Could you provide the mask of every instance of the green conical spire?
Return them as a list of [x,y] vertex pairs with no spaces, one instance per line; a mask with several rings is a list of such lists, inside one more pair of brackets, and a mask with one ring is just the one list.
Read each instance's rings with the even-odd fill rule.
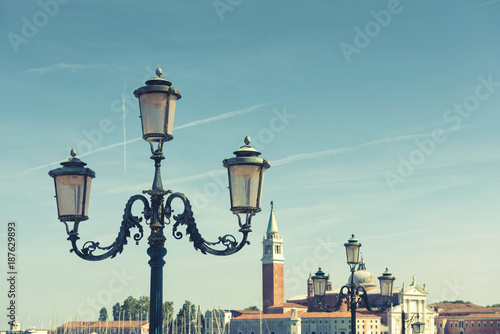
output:
[[273,201],[271,201],[271,211],[268,225],[267,232],[268,234],[273,233],[278,233],[278,228],[274,213],[273,205]]

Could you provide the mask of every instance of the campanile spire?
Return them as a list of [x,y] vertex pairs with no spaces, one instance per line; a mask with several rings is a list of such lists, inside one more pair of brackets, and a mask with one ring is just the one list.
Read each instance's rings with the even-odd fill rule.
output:
[[275,216],[273,203],[271,200],[271,210],[266,235],[263,240],[263,252],[262,263],[263,273],[262,277],[263,283],[263,309],[264,313],[267,313],[270,306],[278,306],[284,304],[284,264],[285,260],[283,256],[283,240],[279,234],[278,226]]

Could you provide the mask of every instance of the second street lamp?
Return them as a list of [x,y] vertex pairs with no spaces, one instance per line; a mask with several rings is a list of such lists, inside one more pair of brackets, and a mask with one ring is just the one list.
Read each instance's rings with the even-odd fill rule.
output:
[[[404,334],[406,333],[406,329],[411,325],[412,330],[414,334],[419,334],[423,333],[425,324],[424,323],[419,321],[419,313],[414,313],[411,317],[410,319],[406,320],[406,316],[404,311],[401,312],[402,318],[402,329],[401,333]],[[412,321],[417,320],[414,322]]]
[[[135,195],[130,198],[125,206],[123,218],[118,235],[112,244],[104,247],[98,242],[86,241],[80,249],[76,244],[80,238],[78,232],[80,222],[87,220],[91,181],[95,176],[94,170],[84,167],[86,163],[77,158],[75,149],[71,150],[71,158],[61,163],[62,167],[50,171],[49,175],[54,178],[58,215],[58,219],[65,224],[68,238],[72,246],[71,251],[84,260],[97,261],[114,257],[121,252],[131,234],[130,228],[138,228],[132,238],[138,243],[142,238],[144,233],[142,224],[143,220],[152,230],[148,240],[149,247],[147,252],[150,257],[149,263],[151,270],[150,299],[150,321],[149,334],[163,334],[163,267],[166,262],[162,259],[166,254],[164,228],[173,218],[172,234],[174,238],[181,239],[184,233],[177,229],[183,226],[195,249],[204,253],[222,256],[236,253],[249,243],[247,239],[251,229],[251,219],[260,209],[264,173],[270,166],[266,159],[259,158],[260,152],[250,146],[250,139],[246,137],[244,146],[234,152],[235,157],[223,161],[224,166],[228,169],[229,186],[231,202],[231,210],[238,218],[239,232],[243,233],[240,242],[233,235],[227,234],[219,237],[217,241],[211,242],[204,239],[199,232],[194,219],[190,202],[184,194],[163,189],[160,166],[163,159],[163,143],[173,139],[172,133],[176,102],[181,96],[180,91],[172,87],[170,82],[161,77],[161,69],[157,68],[157,77],[147,81],[145,86],[134,91],[135,96],[139,99],[143,134],[143,138],[149,142],[155,169],[152,188],[142,192],[150,196],[150,201],[144,195]],[[174,215],[171,203],[175,199],[182,201],[185,209],[179,214]],[[143,208],[142,217],[133,216],[132,207],[136,201],[142,202]]]
[[314,295],[318,297],[318,306],[321,312],[331,312],[338,311],[343,303],[349,304],[351,316],[351,334],[356,334],[356,311],[359,305],[364,305],[370,312],[382,312],[391,306],[390,298],[393,293],[393,283],[395,279],[387,269],[379,278],[381,289],[381,295],[386,300],[384,304],[377,308],[371,307],[365,288],[361,285],[354,283],[354,274],[356,266],[359,262],[359,252],[361,245],[353,236],[344,244],[346,251],[347,262],[350,267],[351,274],[348,284],[342,286],[339,293],[337,302],[334,306],[330,307],[326,304],[326,277],[320,268],[312,278],[314,290]]

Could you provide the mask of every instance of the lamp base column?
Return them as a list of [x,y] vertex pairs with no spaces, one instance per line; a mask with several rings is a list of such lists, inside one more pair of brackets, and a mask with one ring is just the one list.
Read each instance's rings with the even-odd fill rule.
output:
[[163,267],[165,263],[164,259],[163,259],[167,252],[164,246],[165,238],[163,235],[163,228],[152,229],[152,233],[149,239],[150,246],[147,251],[150,258],[149,264],[151,269],[150,296],[150,319],[149,334],[163,334]]

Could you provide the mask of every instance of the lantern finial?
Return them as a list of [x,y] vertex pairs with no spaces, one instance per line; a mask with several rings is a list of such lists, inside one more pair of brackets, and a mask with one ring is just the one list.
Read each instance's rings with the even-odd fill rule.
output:
[[162,70],[161,67],[158,67],[156,70],[156,74],[159,78],[162,74]]
[[76,148],[72,148],[70,152],[70,155],[73,157],[75,157],[77,154],[76,150],[74,149]]
[[245,145],[249,145],[251,142],[251,140],[249,136],[246,136],[244,139],[244,141]]

